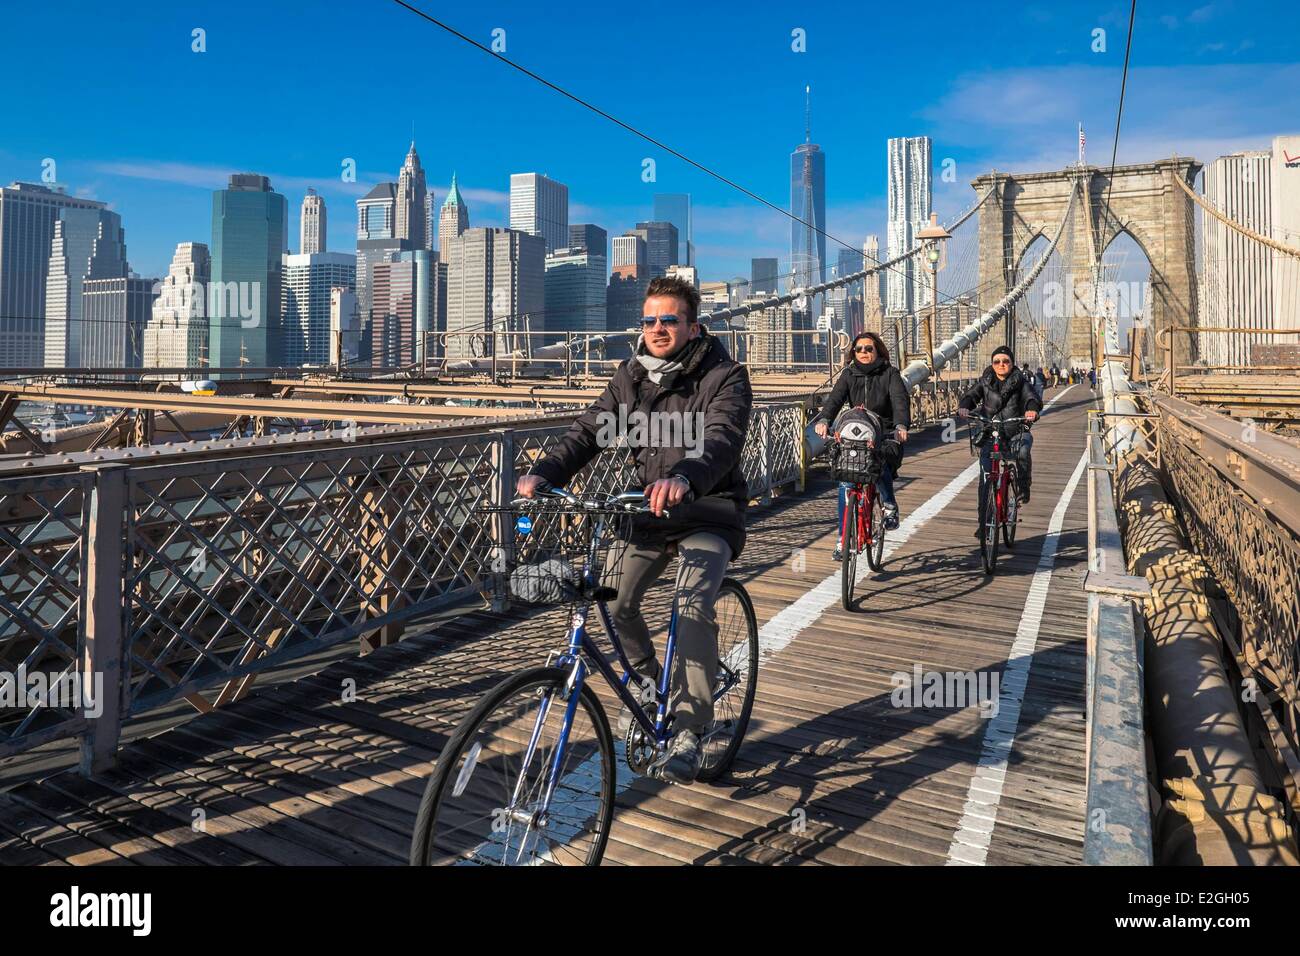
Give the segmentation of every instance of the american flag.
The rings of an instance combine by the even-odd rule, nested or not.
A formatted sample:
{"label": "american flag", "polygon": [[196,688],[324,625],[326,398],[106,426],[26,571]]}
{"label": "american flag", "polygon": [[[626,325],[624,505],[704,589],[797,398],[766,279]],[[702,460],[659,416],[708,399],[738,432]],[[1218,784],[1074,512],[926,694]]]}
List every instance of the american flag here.
{"label": "american flag", "polygon": [[1079,153],[1079,162],[1081,166],[1084,162],[1086,139],[1081,123],[1079,129],[1078,147]]}

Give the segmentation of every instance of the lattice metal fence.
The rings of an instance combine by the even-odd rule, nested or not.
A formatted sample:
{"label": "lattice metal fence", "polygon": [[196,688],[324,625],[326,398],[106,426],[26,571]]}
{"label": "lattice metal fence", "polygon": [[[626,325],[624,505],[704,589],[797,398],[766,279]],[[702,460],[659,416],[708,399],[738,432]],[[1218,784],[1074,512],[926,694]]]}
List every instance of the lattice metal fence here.
{"label": "lattice metal fence", "polygon": [[[82,725],[87,697],[79,683],[84,649],[85,561],[91,476],[88,472],[37,477],[0,479],[0,757],[77,731]],[[94,694],[93,681],[85,690]]]}
{"label": "lattice metal fence", "polygon": [[128,477],[126,619],[131,711],[138,712],[220,681],[227,681],[327,644],[356,637],[473,592],[481,578],[485,532],[473,509],[489,501],[497,474],[493,460],[494,436],[475,436],[318,450],[307,456],[291,454],[132,469]]}
{"label": "lattice metal fence", "polygon": [[[252,674],[343,640],[391,640],[408,621],[481,594],[498,597],[499,543],[510,539],[509,531],[481,509],[511,499],[515,479],[560,439],[565,426],[333,445],[294,453],[259,451],[226,458],[151,464],[123,457],[93,471],[28,479],[0,479],[0,670],[13,672],[20,664],[58,674],[102,673],[107,684],[108,713],[90,723],[78,709],[0,709],[0,754],[22,750],[54,738],[84,733],[82,765],[93,769],[112,760],[122,719],[184,696],[199,706],[220,705],[246,692]],[[802,487],[803,409],[801,404],[755,406],[743,459],[753,498],[762,498],[784,483]],[[569,484],[575,490],[619,491],[637,486],[635,467],[625,447],[607,449]],[[98,568],[90,589],[86,567]],[[215,698],[197,695],[219,687]]]}
{"label": "lattice metal fence", "polygon": [[1293,748],[1300,744],[1300,539],[1217,472],[1180,437],[1167,429],[1161,431],[1161,456],[1167,474],[1174,484],[1186,525],[1196,549],[1224,589],[1241,618],[1243,648],[1255,676],[1270,686],[1259,688],[1261,694],[1273,692],[1280,701],[1285,729]]}

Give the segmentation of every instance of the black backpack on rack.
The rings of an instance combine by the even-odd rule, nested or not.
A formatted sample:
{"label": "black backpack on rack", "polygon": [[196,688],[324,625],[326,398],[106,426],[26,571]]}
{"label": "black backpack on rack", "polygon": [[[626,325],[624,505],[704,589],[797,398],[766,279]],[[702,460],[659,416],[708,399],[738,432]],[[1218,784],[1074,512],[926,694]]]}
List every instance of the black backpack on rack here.
{"label": "black backpack on rack", "polygon": [[880,416],[861,407],[846,408],[837,418],[832,429],[835,440],[831,446],[830,461],[832,476],[836,481],[863,484],[873,483],[880,477],[882,464],[882,448],[885,436]]}

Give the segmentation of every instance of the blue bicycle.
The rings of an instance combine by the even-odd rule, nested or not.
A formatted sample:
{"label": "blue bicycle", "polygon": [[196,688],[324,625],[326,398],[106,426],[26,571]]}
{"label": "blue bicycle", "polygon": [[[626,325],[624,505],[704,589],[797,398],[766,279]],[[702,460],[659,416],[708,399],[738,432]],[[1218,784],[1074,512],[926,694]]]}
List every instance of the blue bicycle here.
{"label": "blue bicycle", "polygon": [[[571,606],[566,644],[544,665],[508,677],[491,690],[462,721],[440,755],[420,805],[410,855],[411,865],[598,865],[604,852],[613,819],[620,756],[603,705],[588,678],[593,670],[603,677],[630,719],[620,744],[622,760],[633,773],[654,777],[672,735],[671,686],[676,648],[677,603],[672,604],[660,680],[637,683],[606,603],[617,595],[621,549],[636,516],[650,513],[641,492],[581,497],[553,488],[533,499],[516,499],[503,516],[514,521],[514,547],[502,565],[509,573],[512,596],[531,604]],[[725,772],[735,758],[748,725],[757,685],[758,643],[756,619],[750,597],[738,582],[725,578],[716,601],[719,661],[713,696],[715,717],[702,737],[702,758],[697,780],[710,782]],[[612,645],[621,676],[588,631],[586,622],[593,606]]]}

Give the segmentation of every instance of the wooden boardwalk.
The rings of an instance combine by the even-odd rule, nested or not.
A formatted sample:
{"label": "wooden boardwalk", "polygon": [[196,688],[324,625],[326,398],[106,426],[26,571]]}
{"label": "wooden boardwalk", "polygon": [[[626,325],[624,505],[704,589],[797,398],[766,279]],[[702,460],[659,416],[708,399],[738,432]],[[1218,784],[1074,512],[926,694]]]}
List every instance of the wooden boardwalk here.
{"label": "wooden boardwalk", "polygon": [[[1035,481],[1014,554],[1002,554],[996,577],[984,577],[973,540],[975,488],[966,438],[945,445],[937,428],[912,438],[897,491],[905,520],[883,572],[862,582],[859,610],[846,613],[839,604],[838,565],[831,563],[836,496],[833,484],[817,471],[807,493],[752,512],[749,545],[732,570],[754,597],[765,652],[750,731],[731,774],[716,784],[675,787],[634,777],[621,792],[605,862],[612,864],[1079,863],[1084,815],[1084,730],[1086,486],[1079,480],[1066,505],[1057,506],[1078,471],[1090,393],[1085,385],[1068,390],[1035,430]],[[0,794],[0,864],[397,864],[405,862],[417,804],[438,751],[477,698],[507,673],[542,662],[564,626],[555,613],[501,616],[477,611],[363,658],[349,659],[123,748],[118,769],[90,780],[65,770]],[[1000,676],[999,715],[988,720],[977,706],[896,707],[894,675],[922,672],[981,672]],[[1044,545],[1054,510],[1060,510],[1060,535]],[[648,616],[667,620],[662,597]]]}

